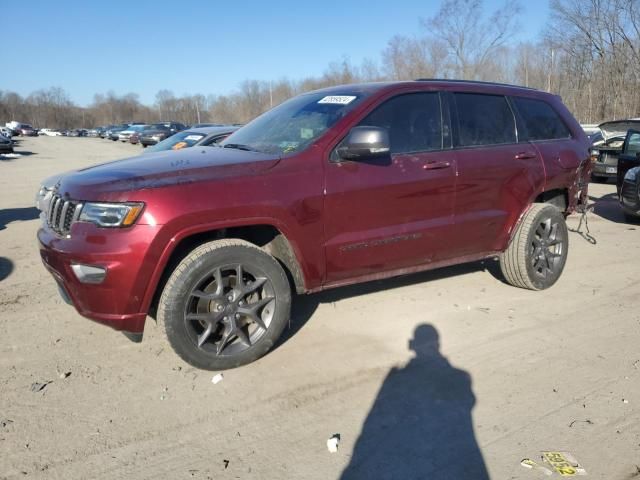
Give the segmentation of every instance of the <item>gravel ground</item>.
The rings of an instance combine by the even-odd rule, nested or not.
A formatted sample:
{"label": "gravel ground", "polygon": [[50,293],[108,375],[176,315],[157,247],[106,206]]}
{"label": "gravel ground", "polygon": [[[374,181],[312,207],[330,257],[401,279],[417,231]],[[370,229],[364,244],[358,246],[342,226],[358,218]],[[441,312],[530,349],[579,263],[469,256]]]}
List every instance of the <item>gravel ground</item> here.
{"label": "gravel ground", "polygon": [[[32,202],[40,180],[51,174],[135,154],[140,147],[97,139],[54,137],[24,138],[16,149],[22,156],[0,160],[0,478],[205,479],[469,478],[516,479],[546,478],[542,472],[521,467],[523,457],[539,461],[541,451],[569,451],[593,478],[612,480],[640,477],[640,352],[637,345],[640,332],[640,226],[625,224],[616,202],[614,184],[592,185],[591,194],[596,209],[588,221],[597,246],[572,233],[569,258],[562,278],[552,289],[537,293],[507,286],[494,276],[495,262],[476,263],[296,298],[291,328],[280,346],[255,364],[225,372],[222,382],[212,383],[213,372],[198,371],[183,362],[170,350],[162,328],[149,320],[143,344],[130,343],[123,335],[81,317],[60,299],[53,281],[40,263],[35,236],[39,222]],[[326,441],[334,434],[341,435],[338,453],[329,453]],[[578,217],[569,218],[571,228],[577,227]]]}

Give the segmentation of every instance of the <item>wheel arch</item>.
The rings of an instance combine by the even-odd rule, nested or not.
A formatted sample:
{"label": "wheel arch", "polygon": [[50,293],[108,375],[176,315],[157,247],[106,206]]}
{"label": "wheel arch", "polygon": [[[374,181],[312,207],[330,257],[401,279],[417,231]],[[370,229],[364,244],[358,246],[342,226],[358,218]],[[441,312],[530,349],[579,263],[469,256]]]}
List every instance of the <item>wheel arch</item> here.
{"label": "wheel arch", "polygon": [[299,260],[300,256],[290,238],[275,222],[263,221],[256,221],[227,226],[202,226],[178,233],[171,238],[162,254],[152,275],[141,306],[141,311],[146,312],[151,316],[155,318],[156,308],[162,291],[169,277],[175,268],[192,250],[205,243],[226,238],[232,238],[245,240],[261,248],[278,260],[285,272],[293,288],[299,293],[303,293],[307,291],[305,276]]}
{"label": "wheel arch", "polygon": [[552,189],[541,192],[531,199],[510,226],[508,230],[508,234],[503,238],[504,240],[498,249],[500,251],[504,251],[510,244],[519,226],[522,222],[525,215],[531,208],[535,204],[550,204],[556,207],[566,216],[569,212],[569,193],[568,189],[561,189]]}

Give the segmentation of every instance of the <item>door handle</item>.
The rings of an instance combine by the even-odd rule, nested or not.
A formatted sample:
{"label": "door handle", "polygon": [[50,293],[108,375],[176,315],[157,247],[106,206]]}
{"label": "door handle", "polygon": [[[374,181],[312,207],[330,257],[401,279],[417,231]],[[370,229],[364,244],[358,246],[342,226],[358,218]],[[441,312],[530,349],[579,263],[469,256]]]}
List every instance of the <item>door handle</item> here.
{"label": "door handle", "polygon": [[423,164],[422,168],[426,170],[430,170],[447,168],[451,166],[450,162],[446,161],[433,161],[435,162],[430,162]]}
{"label": "door handle", "polygon": [[517,160],[523,160],[536,158],[536,154],[532,152],[520,152],[516,154],[514,158]]}

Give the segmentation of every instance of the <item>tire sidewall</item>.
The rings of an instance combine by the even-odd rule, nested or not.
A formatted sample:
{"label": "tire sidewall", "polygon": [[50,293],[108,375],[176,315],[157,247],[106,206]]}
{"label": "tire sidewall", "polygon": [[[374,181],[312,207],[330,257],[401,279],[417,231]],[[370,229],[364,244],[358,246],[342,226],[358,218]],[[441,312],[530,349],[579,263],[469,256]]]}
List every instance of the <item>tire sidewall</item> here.
{"label": "tire sidewall", "polygon": [[[568,229],[564,218],[561,212],[554,206],[548,205],[537,213],[533,220],[527,236],[527,242],[525,252],[524,251],[528,277],[535,289],[540,290],[546,289],[554,285],[561,276],[567,261],[569,246],[569,240]],[[558,224],[558,235],[561,236],[563,243],[563,249],[559,264],[554,274],[543,279],[539,277],[534,269],[531,261],[532,249],[532,244],[536,230],[544,218],[550,218]]]}

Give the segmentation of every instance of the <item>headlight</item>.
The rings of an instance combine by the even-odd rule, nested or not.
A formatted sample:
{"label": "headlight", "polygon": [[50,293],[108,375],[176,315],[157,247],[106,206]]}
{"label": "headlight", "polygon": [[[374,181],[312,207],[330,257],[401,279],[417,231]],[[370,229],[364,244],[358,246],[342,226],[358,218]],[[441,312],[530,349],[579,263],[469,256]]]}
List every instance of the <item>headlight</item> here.
{"label": "headlight", "polygon": [[153,135],[152,138],[153,139],[157,141],[159,141],[164,138],[164,136],[160,134],[156,135]]}
{"label": "headlight", "polygon": [[90,222],[102,227],[125,227],[133,225],[143,209],[144,203],[93,203],[89,202],[84,204],[80,215],[78,221]]}
{"label": "headlight", "polygon": [[46,185],[41,185],[39,190],[36,195],[35,201],[35,205],[38,210],[45,212],[48,210],[49,203],[51,199],[54,187],[44,186]]}

